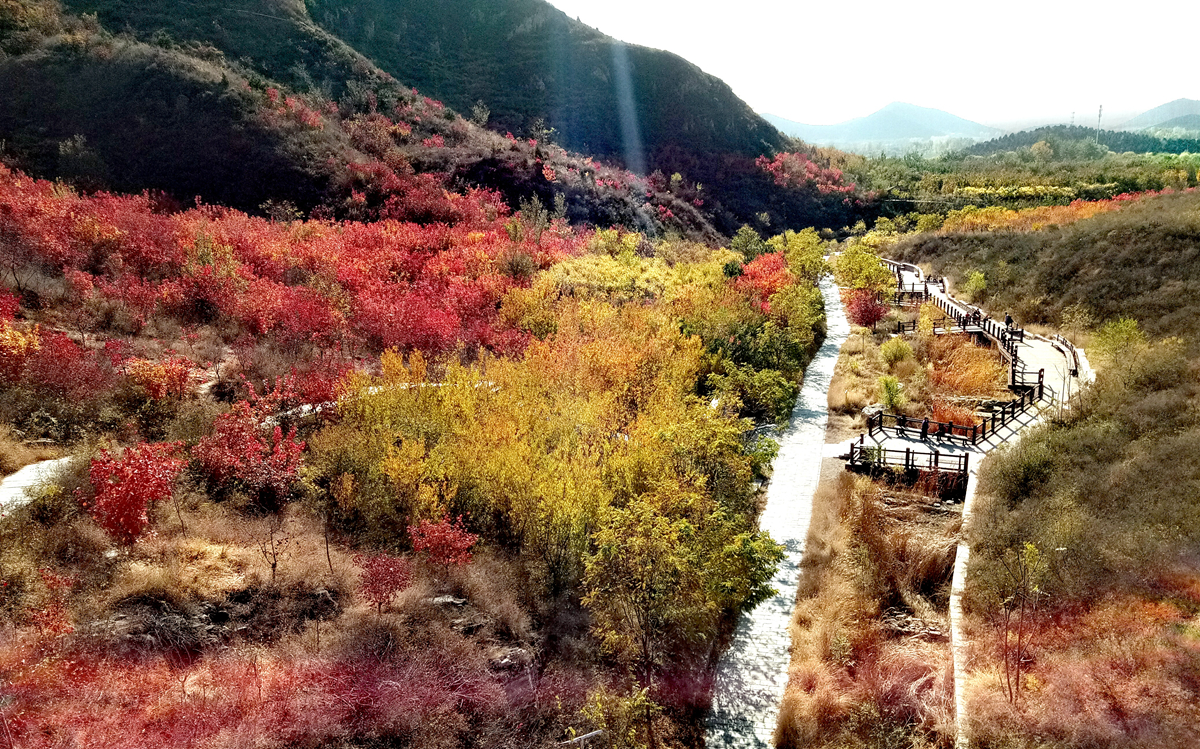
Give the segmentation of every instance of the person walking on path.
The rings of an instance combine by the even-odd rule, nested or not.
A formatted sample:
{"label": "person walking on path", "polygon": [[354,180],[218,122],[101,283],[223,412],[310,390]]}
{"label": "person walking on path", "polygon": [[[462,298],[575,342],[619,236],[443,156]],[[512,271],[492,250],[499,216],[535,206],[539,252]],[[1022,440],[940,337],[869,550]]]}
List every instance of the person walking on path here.
{"label": "person walking on path", "polygon": [[1012,328],[1014,324],[1014,320],[1010,314],[1006,312],[1005,318],[1005,322],[1006,328]]}
{"label": "person walking on path", "polygon": [[928,417],[924,417],[921,427],[921,440],[926,441],[929,433],[930,421]]}

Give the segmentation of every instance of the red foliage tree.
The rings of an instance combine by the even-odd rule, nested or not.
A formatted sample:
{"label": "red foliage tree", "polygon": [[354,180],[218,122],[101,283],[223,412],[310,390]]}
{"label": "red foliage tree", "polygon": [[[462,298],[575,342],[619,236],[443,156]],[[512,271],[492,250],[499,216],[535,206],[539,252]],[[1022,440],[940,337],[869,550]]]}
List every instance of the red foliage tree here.
{"label": "red foliage tree", "polygon": [[461,565],[471,562],[471,549],[478,540],[478,536],[467,531],[463,526],[461,515],[452,522],[447,515],[435,523],[424,519],[417,525],[409,526],[408,530],[415,551],[425,556],[428,561],[442,566]]}
{"label": "red foliage tree", "polygon": [[863,289],[848,291],[845,306],[847,315],[854,324],[864,327],[874,328],[876,324],[886,316],[890,310],[890,306],[878,300],[874,292]]}
{"label": "red foliage tree", "polygon": [[746,295],[765,312],[771,296],[780,290],[794,283],[794,277],[788,268],[786,260],[782,254],[777,252],[769,252],[763,254],[743,267],[743,273],[732,281],[734,288]]}
{"label": "red foliage tree", "polygon": [[363,569],[360,581],[360,591],[367,600],[381,612],[384,605],[390,602],[395,595],[409,586],[412,578],[411,564],[408,559],[389,555],[385,553],[369,555],[358,555],[355,561]]}
{"label": "red foliage tree", "polygon": [[122,455],[117,456],[104,449],[90,464],[89,476],[94,494],[91,500],[85,503],[94,519],[112,536],[122,543],[129,544],[139,538],[149,523],[148,510],[151,503],[168,499],[172,496],[172,484],[186,462],[173,456],[182,446],[182,442],[149,444],[143,443],[125,449]]}
{"label": "red foliage tree", "polygon": [[238,484],[263,505],[276,506],[286,496],[301,465],[305,442],[295,440],[296,431],[293,426],[285,437],[273,416],[281,404],[294,398],[290,378],[278,380],[274,390],[260,395],[250,386],[249,400],[236,403],[231,411],[218,417],[211,434],[201,439],[192,453],[215,483],[226,487]]}

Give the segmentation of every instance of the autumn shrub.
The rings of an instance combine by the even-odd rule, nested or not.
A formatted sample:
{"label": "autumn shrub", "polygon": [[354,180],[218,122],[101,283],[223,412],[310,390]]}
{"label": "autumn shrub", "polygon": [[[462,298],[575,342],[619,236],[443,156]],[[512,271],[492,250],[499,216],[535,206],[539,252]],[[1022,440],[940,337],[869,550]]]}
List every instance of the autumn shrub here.
{"label": "autumn shrub", "polygon": [[121,543],[130,544],[143,533],[149,523],[148,511],[151,505],[171,498],[173,481],[184,466],[184,461],[171,455],[181,448],[181,443],[142,443],[125,449],[119,457],[104,449],[92,460],[89,472],[93,493],[84,503],[92,516],[106,531]]}
{"label": "autumn shrub", "polygon": [[471,550],[479,537],[465,529],[461,515],[453,520],[444,515],[439,521],[435,522],[423,519],[417,524],[409,527],[408,531],[414,552],[421,555],[427,562],[442,567],[459,566],[470,563],[472,557]]}
{"label": "autumn shrub", "polygon": [[971,272],[967,277],[966,281],[963,285],[961,291],[966,301],[973,303],[979,303],[983,301],[983,297],[987,287],[987,282],[984,272],[976,270]]}
{"label": "autumn shrub", "polygon": [[879,256],[872,252],[860,242],[851,242],[848,247],[834,257],[832,261],[835,279],[841,288],[851,290],[856,296],[858,292],[867,292],[873,295],[894,291],[897,282],[895,274],[880,260]]}
{"label": "autumn shrub", "polygon": [[390,602],[395,595],[407,587],[411,581],[412,573],[410,564],[408,559],[397,557],[382,553],[367,555],[361,555],[355,559],[363,571],[360,586],[360,591],[364,598],[381,612],[384,606]]}
{"label": "autumn shrub", "polygon": [[238,401],[230,411],[216,417],[212,434],[201,439],[192,453],[215,485],[226,490],[237,487],[249,492],[257,502],[266,507],[276,508],[286,497],[301,465],[304,442],[296,440],[296,430],[293,426],[286,435],[277,423],[271,423],[279,406],[293,397],[290,381],[279,380],[273,389],[258,395],[253,387],[248,388],[252,401]]}
{"label": "autumn shrub", "polygon": [[880,347],[880,352],[886,364],[890,367],[913,356],[913,351],[911,346],[902,338],[897,336],[889,339]]}
{"label": "autumn shrub", "polygon": [[954,734],[952,672],[950,655],[940,638],[912,636],[891,629],[894,619],[910,616],[936,628],[945,628],[945,596],[937,592],[947,587],[955,549],[954,529],[922,515],[922,511],[894,496],[882,502],[883,492],[868,479],[842,473],[835,482],[823,481],[814,499],[814,517],[806,544],[806,563],[801,573],[798,599],[789,629],[792,637],[789,677],[774,738],[780,746],[947,746]]}
{"label": "autumn shrub", "polygon": [[855,325],[874,329],[875,325],[885,317],[890,310],[890,306],[878,300],[875,292],[864,289],[857,289],[847,293],[844,303],[847,315]]}

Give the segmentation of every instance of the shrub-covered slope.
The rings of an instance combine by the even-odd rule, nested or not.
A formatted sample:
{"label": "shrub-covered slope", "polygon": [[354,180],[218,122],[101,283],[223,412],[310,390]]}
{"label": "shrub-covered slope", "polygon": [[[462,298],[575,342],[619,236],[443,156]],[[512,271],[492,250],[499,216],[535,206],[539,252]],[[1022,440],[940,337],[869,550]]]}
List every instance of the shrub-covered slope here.
{"label": "shrub-covered slope", "polygon": [[[753,161],[758,156],[797,148],[829,167],[829,159],[783,136],[740,101],[724,83],[670,53],[623,44],[569,19],[546,3],[520,0],[502,3],[302,3],[285,0],[241,0],[237,3],[195,2],[134,3],[121,0],[67,0],[69,10],[93,15],[103,28],[231,70],[260,90],[272,84],[318,102],[336,101],[343,112],[379,112],[395,120],[395,106],[412,96],[412,85],[500,133],[510,132],[624,164],[640,174],[679,173],[688,193],[679,197],[703,211],[720,232],[731,235],[743,223],[757,223],[760,229],[846,226],[857,220],[862,204],[844,195],[783,189]],[[435,154],[417,168],[444,169],[459,183],[487,186],[502,191],[513,207],[539,183],[540,164],[527,175],[496,159],[495,149],[477,138],[486,147],[456,157],[448,168],[443,154]],[[586,219],[601,224],[618,221],[647,231],[648,221],[590,203]],[[583,212],[567,195],[573,221]],[[539,189],[543,203],[553,197]]]}
{"label": "shrub-covered slope", "polygon": [[892,252],[906,261],[931,263],[936,270],[964,279],[971,270],[982,270],[987,280],[988,303],[994,310],[1011,309],[1021,322],[1060,323],[1064,309],[1081,304],[1098,322],[1124,316],[1136,319],[1153,335],[1185,335],[1193,344],[1200,339],[1200,193],[1189,191],[1130,201],[1120,210],[1106,212],[1064,226],[1052,225],[1033,231],[971,231],[924,234],[902,241]]}
{"label": "shrub-covered slope", "polygon": [[0,136],[7,141],[6,151],[32,172],[71,179],[86,187],[106,187],[128,191],[163,190],[183,200],[199,196],[208,201],[252,209],[271,198],[311,208],[323,197],[330,175],[324,163],[346,140],[327,133],[316,138],[290,137],[256,117],[257,96],[239,87],[221,69],[174,52],[126,40],[110,38],[92,43],[55,42],[28,54],[0,60]]}

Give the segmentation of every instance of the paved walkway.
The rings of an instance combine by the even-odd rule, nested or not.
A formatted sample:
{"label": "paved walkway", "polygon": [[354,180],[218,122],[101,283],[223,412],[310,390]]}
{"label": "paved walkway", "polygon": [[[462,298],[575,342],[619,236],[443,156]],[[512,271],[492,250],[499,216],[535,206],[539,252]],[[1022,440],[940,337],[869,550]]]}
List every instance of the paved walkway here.
{"label": "paved walkway", "polygon": [[773,465],[774,473],[767,490],[766,504],[759,526],[786,547],[786,555],[772,583],[779,593],[739,619],[732,646],[723,655],[718,666],[706,745],[710,749],[772,747],[780,703],[787,682],[790,657],[789,625],[796,598],[801,557],[811,515],[812,498],[819,480],[828,410],[827,393],[840,350],[850,331],[836,286],[828,279],[820,283],[827,313],[827,338],[805,373],[802,389],[786,429],[779,435],[780,451]]}
{"label": "paved walkway", "polygon": [[27,466],[0,481],[0,517],[30,500],[25,490],[37,487],[49,480],[57,469],[70,457],[44,461]]}
{"label": "paved walkway", "polygon": [[[1081,385],[1091,381],[1093,374],[1084,352],[1079,350],[1079,370],[1075,376],[1070,373],[1075,361],[1062,345],[1044,337],[1026,333],[1023,340],[1017,342],[1018,372],[1024,382],[1034,381],[1040,369],[1044,371],[1045,398],[977,445],[956,448],[939,446],[938,450],[973,453],[968,467],[969,475],[963,510],[964,532],[973,513],[979,466],[986,454],[1002,444],[1018,442],[1025,430],[1041,422],[1056,409],[1069,407],[1069,401]],[[969,737],[965,729],[966,702],[965,697],[967,646],[963,628],[962,598],[970,554],[970,546],[960,542],[956,551],[949,605],[953,664],[956,729],[956,749],[968,749]],[[914,266],[900,265],[899,269],[903,285],[922,285],[924,281],[921,271]],[[929,292],[968,314],[978,309],[941,291],[939,287],[929,286]],[[874,440],[868,436],[867,441],[885,445],[890,449],[902,449],[923,443],[896,437]]]}

